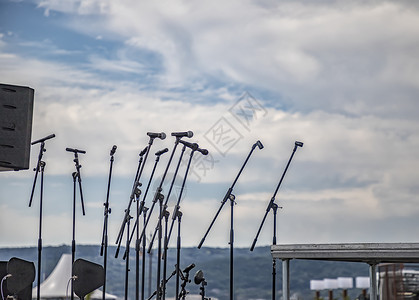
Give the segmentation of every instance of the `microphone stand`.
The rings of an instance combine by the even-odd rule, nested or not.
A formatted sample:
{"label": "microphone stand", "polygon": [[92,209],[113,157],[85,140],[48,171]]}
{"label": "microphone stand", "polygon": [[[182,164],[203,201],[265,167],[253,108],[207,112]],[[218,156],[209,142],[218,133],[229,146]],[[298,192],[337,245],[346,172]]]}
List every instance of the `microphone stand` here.
{"label": "microphone stand", "polygon": [[[79,164],[78,153],[85,154],[86,152],[82,150],[66,148],[67,151],[74,152],[74,159],[76,171],[72,173],[73,181],[73,213],[72,236],[72,265],[74,264],[75,258],[76,243],[75,242],[75,217],[76,195],[76,180],[78,180],[79,190],[81,202],[83,217],[85,213],[83,197],[81,181],[81,175],[80,170],[82,166]],[[73,285],[73,279],[71,282],[71,300],[75,299],[74,298]],[[72,269],[72,277],[74,276],[73,271]]]}
{"label": "microphone stand", "polygon": [[[189,278],[189,274],[190,270],[185,269],[183,272],[179,270],[180,271],[179,273],[182,279],[181,289],[180,294],[179,294],[177,299],[180,299],[185,300],[186,296],[188,293],[185,288],[187,284],[188,283],[192,281]],[[184,271],[186,275],[183,275],[183,273]],[[194,264],[193,266],[195,266]]]}
{"label": "microphone stand", "polygon": [[[142,253],[142,275],[141,294],[141,300],[144,300],[145,290],[145,270],[146,252],[146,239],[143,240]],[[143,226],[144,226],[146,221],[146,217],[148,209],[147,207],[143,206]]]}
{"label": "microphone stand", "polygon": [[[137,193],[139,188],[142,185],[139,182],[142,172],[152,144],[154,139],[154,138],[150,137],[148,145],[144,149],[139,155],[140,157],[135,178],[134,181],[131,193],[129,202],[126,210],[125,211],[124,219],[123,220],[117,237],[116,244],[118,245],[116,250],[115,257],[116,258],[118,257],[123,236],[123,235],[125,228],[126,222],[130,213],[130,208],[133,201],[136,193]],[[143,162],[143,157],[145,153],[144,165]]]}
{"label": "microphone stand", "polygon": [[205,287],[207,284],[208,283],[204,280],[202,280],[200,288],[201,293],[200,291],[201,299],[204,300],[208,300],[208,299],[210,300],[211,298],[206,298],[205,295]]}
{"label": "microphone stand", "polygon": [[128,283],[129,275],[128,277],[129,269],[129,232],[130,220],[133,218],[129,215],[128,215],[125,223],[126,223],[127,236],[126,245],[127,250],[126,248],[127,257],[126,262],[125,281],[125,298],[123,299],[127,300],[128,298]]}
{"label": "microphone stand", "polygon": [[40,143],[40,149],[37,164],[35,170],[35,175],[33,184],[29,203],[29,207],[31,207],[32,202],[37,179],[38,173],[41,172],[40,195],[40,201],[39,222],[38,248],[37,275],[37,300],[41,299],[40,298],[41,263],[42,251],[42,224],[43,198],[44,176],[44,172],[46,164],[43,160],[42,162],[43,153],[46,152],[45,145],[45,140],[55,137],[55,133],[51,135],[37,141],[32,142],[31,145],[38,143]]}
{"label": "microphone stand", "polygon": [[[147,186],[146,191],[140,204],[139,210],[141,210],[141,211],[137,212],[137,216],[136,220],[134,224],[133,230],[131,233],[130,239],[130,243],[131,243],[134,233],[134,232],[137,228],[138,230],[139,218],[141,214],[142,209],[144,206],[145,202],[152,180],[154,176],[155,171],[161,155],[167,151],[161,153],[161,151],[157,151],[159,152],[156,152],[156,158],[150,178]],[[137,241],[136,243],[140,243],[141,239],[140,241],[138,238],[137,236]],[[124,253],[123,259],[127,258],[126,257],[126,253]],[[165,150],[167,149],[166,147]]]}
{"label": "microphone stand", "polygon": [[260,149],[263,149],[263,144],[258,140],[253,146],[234,181],[224,197],[218,210],[207,231],[198,246],[198,249],[200,249],[205,240],[205,239],[212,227],[215,221],[227,200],[228,198],[231,204],[230,217],[230,275],[230,300],[233,300],[234,264],[233,266],[234,234],[233,224],[235,197],[232,193],[234,186],[248,161],[256,146]]}
{"label": "microphone stand", "polygon": [[[132,190],[129,203],[127,208],[125,211],[125,215],[118,236],[116,243],[118,244],[115,255],[115,258],[117,258],[119,253],[120,247],[122,240],[125,225],[133,218],[130,215],[130,208],[135,196],[136,197],[137,205],[137,209],[139,209],[138,204],[139,199],[141,192],[138,188],[141,186],[140,179],[147,159],[152,145],[154,140],[157,136],[146,133],[150,136],[148,145],[140,154],[140,158]],[[136,294],[137,300],[139,295],[138,288],[139,275],[138,277],[139,270],[139,250],[136,249]],[[129,235],[131,233],[127,229],[127,245],[124,256],[129,260],[129,250],[131,239]],[[126,262],[126,283],[128,286],[128,280],[129,264],[130,263]],[[141,212],[141,210],[136,212],[138,216]],[[143,160],[143,155],[145,154],[144,163]],[[125,288],[128,290],[128,287]]]}
{"label": "microphone stand", "polygon": [[[169,277],[169,278],[166,279],[165,283],[167,284],[168,281],[176,274],[177,266],[176,267],[176,268]],[[157,293],[157,291],[152,292],[154,293],[146,300],[151,300]]]}
{"label": "microphone stand", "polygon": [[[168,151],[167,147],[163,150],[161,150],[155,153],[156,157],[156,161],[154,165],[152,174],[149,180],[145,195],[144,195],[143,199],[140,204],[139,197],[136,199],[137,205],[136,204],[137,210],[137,215],[134,228],[133,229],[131,235],[128,239],[128,246],[124,254],[123,259],[128,255],[129,260],[128,249],[130,244],[133,236],[134,232],[136,232],[136,243],[135,247],[136,255],[136,280],[135,278],[136,287],[135,285],[136,300],[139,300],[139,271],[140,253],[140,249],[139,228],[138,224],[139,222],[139,218],[143,210],[145,204],[145,200],[148,192],[149,187],[151,183],[154,172],[158,162],[161,155]],[[151,143],[148,148],[149,150],[151,147]],[[152,138],[150,135],[150,141]],[[144,167],[145,161],[142,167]],[[140,175],[141,177],[142,168]],[[129,235],[129,232],[126,233]],[[144,266],[144,259],[143,264]]]}
{"label": "microphone stand", "polygon": [[204,150],[200,149],[198,144],[194,143],[190,145],[192,150],[190,154],[190,156],[185,173],[182,184],[181,188],[176,205],[175,206],[174,211],[172,215],[172,222],[170,228],[168,238],[168,242],[170,239],[171,235],[175,220],[176,220],[176,211],[180,208],[179,206],[182,196],[184,188],[188,174],[192,160],[194,153],[197,151],[201,152],[203,155],[207,155],[209,153],[208,152],[205,148]]}
{"label": "microphone stand", "polygon": [[[135,232],[136,232],[137,241],[135,247],[135,254],[136,259],[135,260],[136,264],[135,281],[135,300],[139,300],[139,271],[140,249],[140,244],[138,243],[139,235],[139,230],[135,230],[133,227],[131,234]],[[136,215],[137,213],[136,223],[138,223],[139,216],[143,210],[144,205],[144,201],[141,202],[141,209],[140,207],[140,203],[139,199],[140,197],[139,196],[136,200]],[[126,261],[128,262],[129,260],[128,248],[130,247],[130,242],[131,240],[129,236],[129,231],[127,231],[127,245],[126,250],[123,256],[127,255]]]}
{"label": "microphone stand", "polygon": [[104,256],[104,280],[102,296],[102,300],[105,300],[106,286],[107,263],[107,259],[108,253],[107,255],[108,247],[108,217],[111,212],[111,210],[109,206],[109,199],[111,179],[113,165],[114,159],[114,155],[116,150],[116,146],[113,146],[113,147],[110,153],[111,158],[110,159],[110,165],[108,181],[107,189],[107,193],[106,200],[104,204],[104,221],[101,246],[100,255],[100,256]]}
{"label": "microphone stand", "polygon": [[[182,184],[181,188],[176,205],[175,205],[173,214],[172,215],[172,221],[168,237],[167,238],[164,246],[165,248],[163,253],[167,253],[167,250],[172,231],[175,220],[176,220],[177,217],[179,221],[178,230],[178,234],[180,234],[180,219],[182,214],[179,210],[180,206],[179,206],[187,178],[191,163],[194,153],[198,150],[203,151],[199,148],[198,144],[195,143],[190,145],[192,150],[190,154],[190,156],[185,173]],[[167,264],[167,257],[168,256],[164,255],[164,271],[163,275],[165,279],[166,274],[165,272]],[[178,250],[178,259],[180,259],[180,236],[178,236],[178,246],[177,244]],[[178,289],[178,284],[179,274],[177,274],[177,284],[176,288]],[[177,265],[180,265],[180,261],[177,261]],[[177,289],[176,294],[177,295],[178,294],[178,290]],[[180,217],[179,215],[178,213],[180,213]],[[186,146],[185,144],[184,147]]]}
{"label": "microphone stand", "polygon": [[[159,237],[161,241],[161,225],[162,209],[164,196],[165,195],[161,194],[163,184],[172,160],[178,144],[181,138],[181,137],[176,136],[176,138],[174,146],[163,176],[159,186],[156,190],[152,205],[149,212],[146,222],[139,239],[140,241],[144,237],[145,231],[149,222],[154,207],[157,201],[159,201],[160,208],[159,217]],[[160,269],[161,265],[160,261],[161,253],[161,242],[160,243],[159,248],[158,259],[157,282],[157,291],[159,290],[160,282]],[[160,294],[158,291],[157,296],[157,300],[160,300]]]}
{"label": "microphone stand", "polygon": [[[161,155],[168,151],[166,147],[165,149],[160,151],[156,152],[156,159],[153,168],[143,199],[140,204],[139,197],[137,200],[137,213],[136,220],[129,239],[128,246],[131,242],[135,232],[137,234],[136,245],[136,281],[135,279],[136,285],[136,299],[140,298],[139,297],[139,262],[140,246],[141,242],[139,238],[139,229],[138,231],[139,218],[142,212],[146,213],[148,209],[145,205],[145,200],[147,195],[158,163]],[[144,269],[145,255],[143,252],[143,267],[142,271],[143,273],[143,277],[142,300],[144,299]],[[127,247],[122,258],[126,259],[129,251],[129,247]],[[144,244],[143,249],[145,246],[146,240],[144,240]],[[144,214],[144,218],[146,217]]]}
{"label": "microphone stand", "polygon": [[[181,223],[182,213],[179,209],[179,206],[175,206],[175,210],[173,216],[178,219],[178,226],[177,245],[177,259],[176,266],[178,266],[180,265],[180,258],[181,242],[181,238],[180,234],[181,230]],[[180,299],[179,298],[179,288],[180,276],[179,271],[181,270],[177,267],[176,270],[176,300]]]}
{"label": "microphone stand", "polygon": [[[165,201],[164,206],[167,206],[168,201],[170,197],[178,171],[186,148],[186,146],[185,144],[182,148],[181,153],[173,176],[169,190]],[[153,235],[149,245],[148,252],[149,253],[150,253],[153,246],[154,240],[156,236],[158,230],[158,226],[157,225]]]}
{"label": "microphone stand", "polygon": [[156,299],[159,300],[161,299],[162,293],[160,282],[161,261],[162,249],[161,240],[162,242],[162,219],[164,214],[163,210],[166,210],[163,206],[163,201],[164,197],[163,194],[159,194],[158,199],[159,203],[159,207],[158,228],[158,245],[157,266],[157,285],[156,289],[157,291],[157,295]]}
{"label": "microphone stand", "polygon": [[[170,214],[167,210],[167,206],[164,206],[163,209],[163,216],[165,220],[165,233],[163,249],[164,249],[163,256],[163,257],[167,257],[167,244],[168,240],[167,236],[168,232],[168,219]],[[162,289],[162,299],[165,300],[166,288],[166,272],[167,266],[165,263],[163,266],[163,277],[161,291]]]}
{"label": "microphone stand", "polygon": [[[276,195],[279,189],[281,184],[290,164],[293,157],[298,147],[302,147],[304,143],[296,141],[294,148],[284,171],[278,184],[271,199],[265,212],[264,216],[257,232],[256,236],[250,249],[250,251],[253,251],[262,228],[268,214],[271,209],[273,210],[274,219],[273,238],[273,245],[276,245],[276,217],[278,205],[274,203]],[[272,299],[275,300],[275,296],[276,266],[276,261],[277,260],[273,259],[272,285]]]}
{"label": "microphone stand", "polygon": [[145,233],[146,228],[148,224],[153,210],[156,203],[160,197],[164,197],[161,193],[163,184],[166,176],[173,157],[180,139],[182,138],[180,137],[176,137],[176,139],[175,144],[173,148],[167,165],[161,181],[158,188],[156,190],[151,208],[147,218],[145,226],[144,226],[141,234],[139,240],[141,241]]}

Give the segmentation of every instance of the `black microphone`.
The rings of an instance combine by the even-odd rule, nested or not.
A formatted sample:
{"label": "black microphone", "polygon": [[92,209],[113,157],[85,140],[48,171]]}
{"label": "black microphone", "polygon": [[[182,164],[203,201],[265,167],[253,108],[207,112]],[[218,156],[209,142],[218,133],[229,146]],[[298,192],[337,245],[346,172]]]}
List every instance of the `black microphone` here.
{"label": "black microphone", "polygon": [[255,149],[257,146],[259,149],[263,149],[264,147],[262,143],[258,140],[252,147],[252,149]]}
{"label": "black microphone", "polygon": [[35,141],[30,144],[33,145],[38,143],[43,142],[47,140],[55,137],[55,134],[52,134],[48,136],[41,139]]}
{"label": "black microphone", "polygon": [[151,138],[155,138],[157,137],[163,140],[166,138],[166,134],[163,132],[159,133],[147,132],[147,135]]}
{"label": "black microphone", "polygon": [[168,152],[168,148],[165,148],[155,153],[156,156],[159,156],[167,152]]}
{"label": "black microphone", "polygon": [[193,137],[193,133],[192,131],[188,131],[186,132],[175,132],[171,133],[172,136],[181,137],[185,137],[185,136],[189,138]]}
{"label": "black microphone", "polygon": [[295,146],[299,147],[303,147],[303,142],[295,141]]}
{"label": "black microphone", "polygon": [[206,149],[197,148],[199,149],[195,150],[199,152],[203,155],[208,155],[209,151]]}
{"label": "black microphone", "polygon": [[147,146],[140,152],[139,156],[142,156],[147,152],[148,146]]}
{"label": "black microphone", "polygon": [[190,148],[194,151],[196,151],[199,147],[200,146],[196,143],[191,143],[181,140],[180,141],[181,143]]}
{"label": "black microphone", "polygon": [[118,146],[114,145],[113,146],[110,152],[110,156],[113,156],[115,154],[117,147]]}
{"label": "black microphone", "polygon": [[85,154],[86,152],[87,151],[77,149],[67,148],[66,147],[66,151],[77,153],[80,153]]}
{"label": "black microphone", "polygon": [[193,262],[192,264],[185,268],[183,271],[185,273],[189,272],[189,271],[195,267],[195,265]]}
{"label": "black microphone", "polygon": [[205,281],[204,275],[202,270],[198,270],[194,277],[194,281],[197,285],[201,284],[201,282]]}

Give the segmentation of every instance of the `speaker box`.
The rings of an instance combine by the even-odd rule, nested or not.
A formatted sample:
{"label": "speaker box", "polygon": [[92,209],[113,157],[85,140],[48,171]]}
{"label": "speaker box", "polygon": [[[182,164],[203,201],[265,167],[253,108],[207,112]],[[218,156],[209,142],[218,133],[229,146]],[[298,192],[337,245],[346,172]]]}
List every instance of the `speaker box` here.
{"label": "speaker box", "polygon": [[[8,280],[7,278],[3,284],[2,289],[3,295],[5,299],[9,296],[14,296],[13,299],[22,300],[32,300],[32,282],[28,283],[28,285],[16,294],[14,294],[10,291],[8,289]],[[9,273],[7,269],[8,263],[7,261],[0,261],[0,278],[2,279]]]}
{"label": "speaker box", "polygon": [[30,150],[34,96],[34,90],[28,87],[0,84],[0,171],[21,170],[29,168]]}
{"label": "speaker box", "polygon": [[103,286],[105,276],[104,269],[101,265],[82,259],[77,259],[74,263],[72,267],[73,274],[77,277],[73,283],[73,288],[74,292],[80,299],[84,299],[85,296],[90,293],[102,286]]}

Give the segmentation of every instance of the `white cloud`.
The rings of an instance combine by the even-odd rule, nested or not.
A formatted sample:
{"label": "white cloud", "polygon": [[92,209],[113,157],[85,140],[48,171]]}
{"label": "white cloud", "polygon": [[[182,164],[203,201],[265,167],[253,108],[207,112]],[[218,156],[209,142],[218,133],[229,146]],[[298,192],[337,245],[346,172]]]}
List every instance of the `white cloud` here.
{"label": "white cloud", "polygon": [[[154,4],[126,1],[111,4],[104,27],[126,39],[128,44],[154,51],[164,56],[167,82],[182,84],[201,74],[222,75],[240,82],[264,87],[292,98],[298,108],[323,107],[328,104],[330,109],[360,114],[371,110],[371,105],[379,106],[373,113],[388,113],[393,110],[391,104],[394,100],[388,94],[388,89],[401,90],[407,85],[417,90],[416,69],[411,63],[419,45],[416,22],[418,11],[415,7],[392,2],[342,4],[342,2],[307,4],[288,2],[265,7],[254,2],[230,1],[228,5],[206,2],[196,5],[183,2]],[[350,104],[357,105],[361,101],[370,105],[351,110]],[[402,99],[403,103],[412,104],[411,99]],[[384,105],[391,105],[387,111]],[[342,106],[342,101],[346,101],[346,106]],[[380,86],[385,91],[380,93]]]}
{"label": "white cloud", "polygon": [[[359,3],[327,2],[318,3],[294,2],[271,3],[248,1],[211,2],[189,3],[184,1],[151,3],[126,0],[110,3],[106,10],[100,9],[102,1],[75,1],[64,4],[53,1],[43,1],[39,6],[72,14],[76,18],[67,25],[95,38],[99,34],[113,39],[126,40],[128,45],[150,50],[162,56],[165,69],[163,82],[168,85],[185,86],[192,80],[205,74],[250,85],[266,88],[282,95],[286,102],[300,110],[321,109],[357,114],[409,114],[407,107],[417,106],[414,95],[418,87],[415,58],[419,45],[417,21],[419,10],[413,3],[384,1]],[[86,19],[76,17],[83,13],[102,14],[104,18]],[[394,106],[396,99],[400,105]]]}

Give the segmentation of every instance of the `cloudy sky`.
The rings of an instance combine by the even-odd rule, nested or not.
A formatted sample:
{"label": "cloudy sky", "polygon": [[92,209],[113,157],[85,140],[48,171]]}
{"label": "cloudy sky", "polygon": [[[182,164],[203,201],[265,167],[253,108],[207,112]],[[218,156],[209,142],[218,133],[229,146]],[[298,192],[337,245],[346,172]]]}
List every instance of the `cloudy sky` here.
{"label": "cloudy sky", "polygon": [[[109,237],[113,244],[127,206],[140,152],[149,142],[146,132],[166,132],[166,140],[155,140],[141,180],[144,193],[155,159],[155,152],[166,147],[172,150],[174,142],[171,132],[192,130],[195,134],[190,140],[209,150],[209,156],[194,154],[181,205],[182,213],[182,240],[184,247],[198,245],[254,143],[259,139],[265,147],[255,150],[234,188],[237,203],[234,207],[235,245],[249,248],[297,140],[305,143],[296,152],[275,201],[282,208],[278,213],[278,243],[391,242],[416,242],[419,231],[419,154],[419,6],[416,1],[272,1],[268,0],[194,1],[150,1],[48,0],[18,1],[0,0],[0,83],[28,86],[35,90],[32,140],[54,133],[56,137],[46,142],[43,232],[43,245],[70,244],[73,190],[72,174],[75,170],[72,153],[64,151],[66,147],[87,150],[80,158],[86,215],[82,217],[78,190],[77,195],[76,243],[99,244],[102,236],[103,214],[110,160],[109,150],[117,144],[111,187]],[[38,237],[39,207],[39,181],[32,207],[28,206],[34,171],[0,172],[0,246],[36,246]],[[203,245],[228,247],[231,205],[227,202]],[[164,154],[160,161],[146,201],[148,207],[168,160],[169,154]],[[176,201],[190,151],[186,150],[169,204],[170,212]],[[272,241],[272,215],[270,212],[257,245],[270,245]],[[179,146],[164,186],[163,195],[167,191],[181,151]],[[40,144],[31,147],[31,168],[35,167]],[[156,220],[152,217],[150,231],[154,230]]]}

